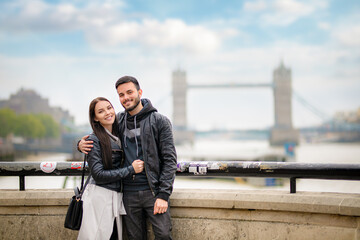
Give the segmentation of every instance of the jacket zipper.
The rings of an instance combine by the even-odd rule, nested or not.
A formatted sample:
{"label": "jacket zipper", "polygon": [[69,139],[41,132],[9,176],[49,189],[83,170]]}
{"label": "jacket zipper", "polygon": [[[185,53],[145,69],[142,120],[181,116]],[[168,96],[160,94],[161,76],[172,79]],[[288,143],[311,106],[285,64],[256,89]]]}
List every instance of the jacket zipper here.
{"label": "jacket zipper", "polygon": [[[144,129],[144,126],[141,126],[140,130],[141,144],[142,149],[144,158],[143,161],[144,159],[144,168],[148,183],[151,191],[154,197],[155,197],[155,194],[152,187],[148,176],[146,163],[147,161],[147,154],[145,150],[144,152],[144,143],[143,134],[144,134],[142,129]],[[145,125],[145,123],[144,123],[140,125]]]}
{"label": "jacket zipper", "polygon": [[[124,162],[124,150],[123,152],[122,147],[121,145],[120,150],[116,149],[112,149],[114,148],[110,149],[112,150],[112,159],[114,155],[114,153],[119,153],[120,155],[121,160],[120,161],[120,166],[122,169]],[[120,182],[120,192],[123,192],[123,183],[121,179]]]}

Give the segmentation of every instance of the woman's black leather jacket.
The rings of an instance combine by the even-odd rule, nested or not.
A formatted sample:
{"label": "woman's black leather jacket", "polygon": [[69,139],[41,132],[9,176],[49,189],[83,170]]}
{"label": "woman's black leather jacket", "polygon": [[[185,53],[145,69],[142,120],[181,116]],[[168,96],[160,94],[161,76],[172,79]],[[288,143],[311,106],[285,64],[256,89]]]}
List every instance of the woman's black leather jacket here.
{"label": "woman's black leather jacket", "polygon": [[112,154],[112,159],[113,169],[109,170],[104,169],[104,166],[102,161],[100,141],[94,133],[90,134],[88,140],[93,140],[93,146],[92,150],[88,154],[88,158],[87,158],[91,173],[92,178],[95,180],[96,185],[115,191],[120,192],[121,190],[121,179],[131,174],[136,174],[132,166],[130,166],[125,168],[121,168],[123,160],[123,152],[121,148],[115,143],[111,140]]}

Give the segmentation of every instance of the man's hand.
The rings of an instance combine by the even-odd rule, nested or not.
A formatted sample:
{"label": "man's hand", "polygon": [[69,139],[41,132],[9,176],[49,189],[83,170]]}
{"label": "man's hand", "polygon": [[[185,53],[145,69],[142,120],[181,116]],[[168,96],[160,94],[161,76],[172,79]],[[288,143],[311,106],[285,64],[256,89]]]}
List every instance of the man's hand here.
{"label": "man's hand", "polygon": [[144,167],[144,161],[137,159],[139,160],[134,160],[132,164],[132,165],[134,169],[135,173],[139,173],[143,171]]}
{"label": "man's hand", "polygon": [[162,214],[166,212],[168,208],[168,202],[162,199],[158,198],[155,203],[154,206],[154,215],[158,214]]}
{"label": "man's hand", "polygon": [[89,153],[87,152],[90,152],[93,146],[93,144],[92,146],[93,141],[89,141],[85,140],[89,137],[89,135],[85,135],[87,136],[82,137],[78,145],[79,150],[84,153],[87,154]]}

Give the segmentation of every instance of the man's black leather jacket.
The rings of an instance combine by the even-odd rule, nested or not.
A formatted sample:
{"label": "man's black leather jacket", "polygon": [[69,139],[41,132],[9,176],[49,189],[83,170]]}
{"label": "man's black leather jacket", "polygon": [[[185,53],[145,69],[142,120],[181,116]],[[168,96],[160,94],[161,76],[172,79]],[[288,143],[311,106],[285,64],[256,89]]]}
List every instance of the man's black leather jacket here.
{"label": "man's black leather jacket", "polygon": [[96,135],[92,132],[87,140],[93,140],[93,146],[92,150],[88,154],[88,162],[90,169],[92,178],[95,180],[96,185],[112,190],[119,192],[121,191],[121,179],[131,174],[136,174],[132,166],[125,168],[121,168],[123,161],[123,152],[121,148],[115,143],[111,140],[112,154],[112,159],[113,169],[109,170],[104,169],[104,166],[102,160],[100,142]]}
{"label": "man's black leather jacket", "polygon": [[[177,167],[177,156],[174,143],[171,123],[168,118],[156,112],[152,112],[145,118],[140,121],[140,131],[141,143],[144,161],[145,171],[150,188],[154,196],[163,199],[167,201],[173,190],[173,184]],[[125,113],[123,112],[118,115],[120,129],[120,133],[123,134],[124,130]],[[121,144],[124,144],[123,140]]]}

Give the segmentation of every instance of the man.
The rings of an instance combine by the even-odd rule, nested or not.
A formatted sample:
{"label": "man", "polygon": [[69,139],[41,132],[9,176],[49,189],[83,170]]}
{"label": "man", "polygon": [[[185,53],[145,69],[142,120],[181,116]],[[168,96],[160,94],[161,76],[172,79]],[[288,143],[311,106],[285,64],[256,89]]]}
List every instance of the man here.
{"label": "man", "polygon": [[[117,81],[115,86],[121,103],[126,111],[118,114],[121,138],[125,156],[124,167],[130,166],[134,160],[139,159],[144,161],[144,171],[138,174],[133,175],[123,180],[123,200],[127,215],[124,216],[124,220],[125,226],[129,239],[146,239],[146,217],[151,221],[156,239],[171,239],[171,223],[169,207],[169,197],[172,192],[173,184],[175,177],[177,157],[173,139],[171,124],[167,117],[159,114],[148,99],[141,99],[142,95],[142,91],[138,82],[134,77],[124,76]],[[92,149],[91,141],[85,141],[86,135],[79,143],[79,148],[82,152],[86,153]]]}

